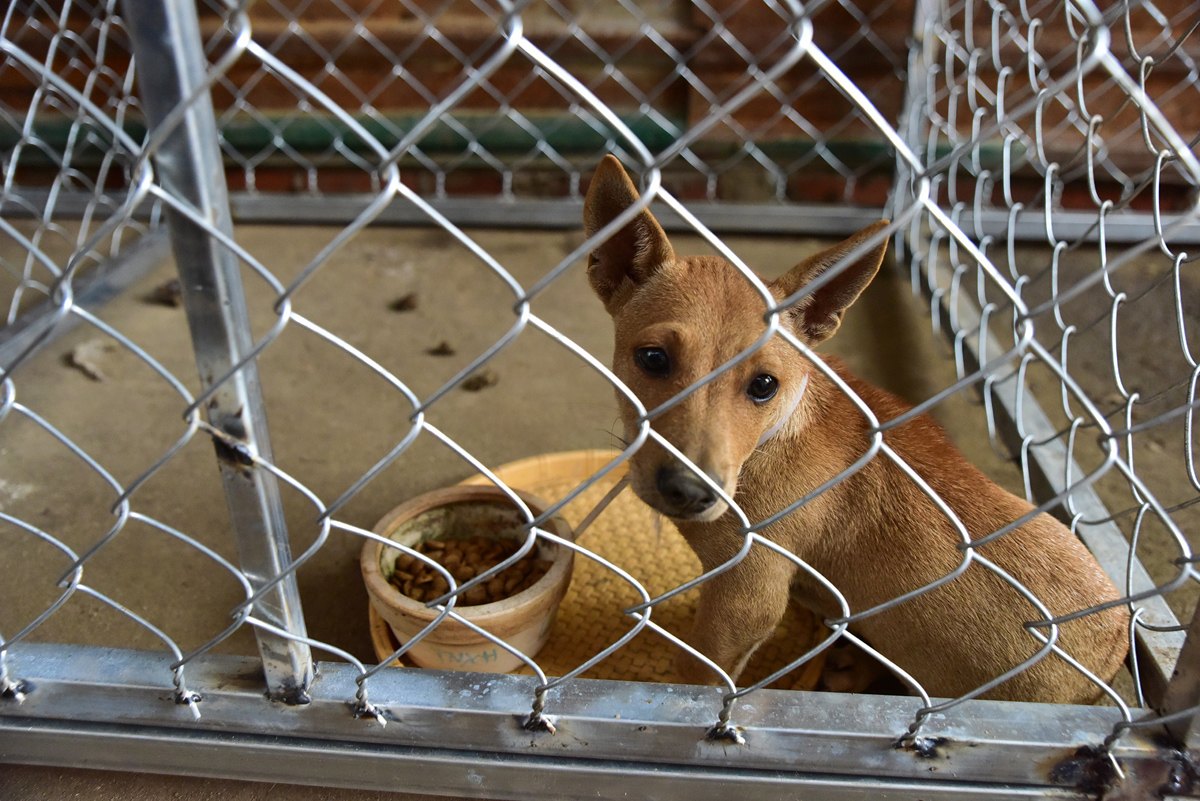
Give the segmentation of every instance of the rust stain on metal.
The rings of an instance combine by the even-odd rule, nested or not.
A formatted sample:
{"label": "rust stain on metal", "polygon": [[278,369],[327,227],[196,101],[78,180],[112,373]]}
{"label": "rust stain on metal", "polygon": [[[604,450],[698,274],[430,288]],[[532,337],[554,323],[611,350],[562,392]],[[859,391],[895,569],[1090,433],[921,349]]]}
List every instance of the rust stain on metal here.
{"label": "rust stain on metal", "polygon": [[539,712],[532,712],[527,715],[519,715],[515,716],[519,726],[525,731],[536,734],[547,734],[554,735],[558,730],[552,717]]}
{"label": "rust stain on metal", "polygon": [[705,739],[710,742],[737,745],[746,745],[742,727],[726,723],[713,726],[706,734]]}
{"label": "rust stain on metal", "polygon": [[1048,767],[1047,776],[1053,783],[1075,787],[1081,791],[1100,797],[1111,787],[1117,777],[1115,769],[1106,751],[1098,746],[1086,745],[1078,748],[1067,758],[1051,763]]}
{"label": "rust stain on metal", "polygon": [[950,754],[946,750],[950,743],[949,739],[945,737],[917,737],[907,741],[899,741],[895,744],[896,748],[906,750],[920,758],[927,759],[949,758]]}
{"label": "rust stain on metal", "polygon": [[222,464],[249,467],[254,465],[253,459],[245,449],[238,444],[230,442],[214,433],[212,438],[218,458]]}
{"label": "rust stain on metal", "polygon": [[1170,795],[1175,796],[1200,796],[1200,766],[1193,754],[1173,741],[1171,737],[1164,733],[1161,738],[1156,738],[1156,743],[1164,749],[1163,754],[1165,776],[1157,792],[1159,797]]}

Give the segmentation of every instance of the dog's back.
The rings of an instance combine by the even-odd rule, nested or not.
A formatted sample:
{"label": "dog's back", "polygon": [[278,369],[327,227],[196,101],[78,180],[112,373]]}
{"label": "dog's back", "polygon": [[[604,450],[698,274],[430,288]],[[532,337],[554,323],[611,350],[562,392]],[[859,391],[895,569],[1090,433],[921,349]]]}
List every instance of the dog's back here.
{"label": "dog's back", "polygon": [[[830,593],[789,559],[760,545],[731,565],[745,542],[740,519],[720,494],[730,495],[753,525],[771,518],[807,496],[805,503],[760,532],[813,567],[837,587],[855,614],[904,598],[855,624],[871,645],[937,696],[969,693],[1018,666],[1038,651],[1041,644],[1023,625],[1047,617],[1025,593],[1035,596],[1055,618],[1117,600],[1116,588],[1083,545],[1062,525],[1045,513],[975,549],[959,547],[999,531],[1032,510],[1026,502],[1004,491],[967,462],[928,416],[885,428],[880,449],[864,461],[869,449],[880,444],[857,403],[781,334],[812,348],[835,333],[847,309],[879,269],[887,243],[883,221],[800,263],[767,286],[777,304],[794,297],[796,301],[773,318],[780,330],[767,336],[767,301],[730,263],[716,257],[678,257],[650,211],[642,210],[596,249],[589,258],[588,279],[615,321],[614,372],[652,414],[654,432],[671,446],[647,439],[630,460],[631,487],[646,503],[672,518],[708,571],[727,565],[703,583],[690,643],[734,679],[758,645],[773,634],[794,589],[829,619],[843,616]],[[1056,645],[1103,681],[1111,679],[1126,654],[1128,613],[1121,606],[1083,616],[1060,627]],[[1052,652],[989,692],[989,698],[1084,703],[1097,697],[1100,687]],[[585,203],[585,227],[592,236],[636,202],[637,192],[617,161],[609,156],[598,168]],[[837,360],[828,360],[842,381],[885,423],[910,410],[903,401],[854,377]],[[677,666],[684,681],[713,683],[718,674],[690,653],[681,652]],[[627,439],[633,440],[644,424],[639,410],[618,392]],[[679,395],[707,375],[710,379],[680,399]],[[985,559],[1012,579],[1011,584],[983,563]],[[962,523],[967,535],[957,530],[948,511]]]}
{"label": "dog's back", "polygon": [[[812,504],[780,522],[771,537],[789,545],[837,586],[857,613],[947,577],[963,563],[962,536],[945,513],[892,459],[881,453]],[[885,656],[903,666],[931,692],[951,697],[963,694],[1016,666],[1041,647],[1022,625],[1045,616],[1013,586],[977,560],[951,582],[862,620],[856,628]],[[870,446],[867,420],[831,381],[817,376],[811,380],[829,424],[786,435],[747,459],[735,501],[756,511],[781,508],[796,497],[797,485],[814,487],[853,464]],[[1116,587],[1071,531],[1045,513],[979,547],[977,553],[1033,593],[1055,618],[1119,598]],[[961,522],[974,541],[1020,519],[1034,508],[988,479],[962,456],[932,419],[923,414],[884,432],[883,441],[918,475]],[[1112,678],[1125,656],[1128,616],[1125,607],[1115,607],[1062,624],[1056,644],[1104,682]],[[1056,654],[1049,654],[984,697],[1083,703],[1094,701],[1101,689]],[[912,408],[898,398],[855,377],[837,358],[825,360],[883,423]],[[815,600],[826,594],[810,587],[807,594]],[[823,614],[834,614],[828,602],[818,604]]]}

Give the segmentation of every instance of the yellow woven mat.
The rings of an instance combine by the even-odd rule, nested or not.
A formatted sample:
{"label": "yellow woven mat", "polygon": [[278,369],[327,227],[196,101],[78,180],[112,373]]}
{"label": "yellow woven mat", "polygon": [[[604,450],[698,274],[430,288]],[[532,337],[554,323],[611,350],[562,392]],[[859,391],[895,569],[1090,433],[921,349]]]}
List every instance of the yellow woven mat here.
{"label": "yellow woven mat", "polygon": [[[580,545],[629,572],[654,598],[700,574],[700,563],[672,524],[648,508],[628,489],[621,493],[578,539]],[[628,632],[636,622],[621,611],[641,601],[639,595],[627,581],[592,558],[576,553],[573,580],[559,610],[549,641],[535,659],[548,676],[559,676],[574,669]],[[616,456],[609,451],[576,451],[535,457],[506,465],[493,471],[505,483],[554,503]],[[643,630],[635,638],[581,675],[586,678],[659,682],[676,681],[671,664],[678,647],[654,631]],[[737,683],[742,686],[753,684],[800,656],[819,641],[826,631],[807,611],[790,608],[774,637],[758,650]],[[652,620],[678,637],[689,633],[699,591],[695,589],[653,607]],[[563,509],[563,515],[574,529],[625,472],[622,465]],[[813,689],[819,677],[824,657],[819,657],[770,686],[784,689]],[[372,611],[372,631],[379,659],[398,648],[388,628]],[[478,477],[463,483],[487,483]],[[515,672],[532,673],[527,667]]]}

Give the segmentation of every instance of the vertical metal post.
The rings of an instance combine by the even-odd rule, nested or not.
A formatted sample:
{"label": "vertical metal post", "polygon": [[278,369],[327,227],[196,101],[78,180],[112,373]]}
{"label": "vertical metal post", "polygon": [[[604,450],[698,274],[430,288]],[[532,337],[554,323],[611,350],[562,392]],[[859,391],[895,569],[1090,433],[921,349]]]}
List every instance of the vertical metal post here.
{"label": "vertical metal post", "polygon": [[[1180,713],[1200,705],[1200,606],[1193,616],[1184,644],[1180,650],[1176,665],[1166,689],[1159,711],[1163,717]],[[1183,716],[1166,724],[1168,731],[1180,742],[1191,748],[1200,747],[1200,716],[1193,714]]]}
{"label": "vertical metal post", "polygon": [[[914,153],[923,156],[926,149],[924,145],[928,129],[927,75],[931,60],[933,44],[927,40],[932,20],[942,12],[942,0],[916,0],[913,11],[912,34],[910,38],[904,98],[898,121],[897,131]],[[891,200],[891,217],[898,220],[906,207],[912,203],[911,186],[914,176],[911,168],[905,159],[897,157]],[[903,255],[904,232],[898,232],[896,239],[898,257]],[[897,268],[903,263],[897,258]]]}
{"label": "vertical metal post", "polygon": [[[233,230],[215,116],[209,91],[201,92],[154,156],[157,178],[164,189],[193,207],[204,226],[168,209],[167,218],[202,387],[206,391],[252,349],[252,337],[237,256],[207,233],[210,229],[232,237]],[[205,83],[206,63],[195,6],[191,0],[122,0],[135,57],[137,82],[149,125],[158,126],[184,100]],[[276,477],[250,463],[222,441],[215,442],[242,569],[255,590],[280,574],[292,559]],[[251,361],[217,389],[205,405],[208,422],[252,453],[270,462],[272,455],[256,363]],[[305,703],[313,669],[309,645],[260,629],[255,629],[270,696],[291,703]],[[294,575],[286,577],[254,604],[253,615],[292,635],[307,636]]]}

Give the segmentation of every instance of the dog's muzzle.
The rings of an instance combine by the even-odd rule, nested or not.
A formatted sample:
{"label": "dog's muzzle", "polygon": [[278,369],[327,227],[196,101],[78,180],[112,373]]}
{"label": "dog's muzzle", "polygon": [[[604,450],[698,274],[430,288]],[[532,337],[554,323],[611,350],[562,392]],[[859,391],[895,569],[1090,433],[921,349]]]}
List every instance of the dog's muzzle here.
{"label": "dog's muzzle", "polygon": [[[664,503],[669,508],[661,510],[669,515],[686,518],[698,516],[712,508],[720,499],[719,494],[689,469],[681,466],[676,467],[664,466],[656,473],[656,487]],[[722,482],[718,477],[708,474],[718,486]]]}

